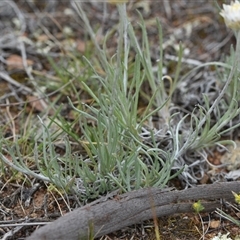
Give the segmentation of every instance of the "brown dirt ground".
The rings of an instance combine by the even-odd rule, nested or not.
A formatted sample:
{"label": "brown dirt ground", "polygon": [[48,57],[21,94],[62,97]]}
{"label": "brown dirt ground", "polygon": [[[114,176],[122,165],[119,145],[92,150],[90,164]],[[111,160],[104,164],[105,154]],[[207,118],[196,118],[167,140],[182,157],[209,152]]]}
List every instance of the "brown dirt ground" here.
{"label": "brown dirt ground", "polygon": [[[136,8],[142,13],[147,26],[154,59],[154,50],[157,44],[157,37],[155,25],[155,18],[159,19],[163,28],[165,43],[175,35],[173,42],[166,47],[165,53],[174,54],[173,44],[181,41],[189,50],[188,58],[198,60],[203,62],[219,60],[223,53],[229,53],[230,45],[235,43],[234,36],[225,26],[215,6],[213,1],[203,0],[194,1],[186,0],[173,0],[168,2],[160,1],[131,1],[128,7],[129,15],[137,30],[137,19]],[[64,196],[51,186],[27,177],[15,172],[15,176],[8,168],[2,167],[4,174],[0,174],[0,236],[4,236],[12,230],[17,230],[12,236],[3,239],[22,239],[27,236],[42,223],[51,221],[73,209],[79,206],[75,199]],[[36,38],[33,33],[37,31],[37,22],[40,18],[42,23],[62,44],[66,44],[65,37],[62,33],[64,27],[70,27],[73,31],[71,39],[80,53],[84,53],[86,48],[84,28],[80,26],[71,16],[63,15],[63,11],[70,7],[68,1],[58,1],[55,5],[47,4],[48,1],[34,1],[30,4],[26,1],[19,0],[15,2],[20,11],[24,13],[25,17],[30,23],[23,33],[30,40],[40,42],[49,41],[49,36],[42,34]],[[180,214],[164,218],[158,219],[158,224],[162,240],[167,239],[209,239],[220,231],[224,233],[228,231],[234,236],[240,234],[240,230],[233,224],[222,219],[213,212],[199,216],[194,214]],[[111,28],[117,23],[116,7],[112,5],[108,7],[108,14],[104,19],[102,14],[103,8],[102,4],[93,2],[84,5],[92,24],[101,28],[99,39]],[[154,224],[151,220],[138,225],[132,226],[102,237],[101,239],[155,239]],[[21,82],[26,77],[18,51],[13,47],[6,47],[4,50],[6,62],[5,68],[14,80]],[[28,64],[33,66],[36,71],[43,71],[51,76],[51,69],[46,60],[37,55],[35,49],[27,49]],[[0,11],[0,16],[3,20],[0,27],[4,30],[9,29],[11,24],[9,18],[14,13]],[[0,97],[8,90],[11,85],[0,79]],[[5,225],[14,223],[32,223],[33,227],[25,225],[20,229]],[[220,164],[221,154],[216,152],[216,156],[212,156],[208,159],[215,164]],[[108,44],[110,53],[114,53],[116,38]],[[24,179],[34,182],[35,190],[24,183]],[[30,105],[36,112],[41,111],[41,106]],[[14,107],[9,110],[18,113],[21,109]],[[58,52],[63,50],[56,47],[50,51]],[[6,137],[9,133],[6,128]],[[221,5],[223,1],[217,1]],[[234,215],[234,211],[228,210]],[[15,126],[19,127],[17,121]],[[178,186],[177,180],[174,184]]]}

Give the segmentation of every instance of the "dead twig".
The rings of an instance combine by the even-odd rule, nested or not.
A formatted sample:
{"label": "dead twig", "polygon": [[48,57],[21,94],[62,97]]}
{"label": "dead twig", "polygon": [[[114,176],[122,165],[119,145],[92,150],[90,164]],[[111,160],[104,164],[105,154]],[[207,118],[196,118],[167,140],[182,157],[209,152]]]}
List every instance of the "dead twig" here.
{"label": "dead twig", "polygon": [[41,239],[50,240],[57,239],[61,240],[66,239],[88,239],[89,230],[96,238],[110,233],[131,225],[153,218],[152,209],[153,208],[152,203],[154,203],[154,209],[157,217],[168,216],[176,213],[193,212],[192,204],[197,200],[201,200],[206,212],[213,211],[222,204],[218,199],[224,199],[230,202],[234,202],[234,198],[231,191],[240,192],[240,186],[239,182],[223,182],[209,185],[202,185],[192,188],[179,191],[165,191],[155,188],[143,189],[126,193],[122,195],[116,196],[106,201],[92,205],[87,205],[67,214],[50,224],[35,231],[27,240]]}

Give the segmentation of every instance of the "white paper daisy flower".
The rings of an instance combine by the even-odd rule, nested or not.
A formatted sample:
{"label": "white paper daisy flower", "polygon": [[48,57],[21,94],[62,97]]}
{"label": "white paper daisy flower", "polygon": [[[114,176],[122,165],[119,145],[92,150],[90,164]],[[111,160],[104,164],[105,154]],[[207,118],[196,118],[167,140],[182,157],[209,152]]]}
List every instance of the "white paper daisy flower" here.
{"label": "white paper daisy flower", "polygon": [[236,2],[231,2],[231,4],[229,5],[223,4],[223,9],[220,13],[220,14],[224,19],[227,26],[228,27],[232,29],[232,30],[236,30],[236,31],[240,30],[240,2],[236,0],[234,1]]}

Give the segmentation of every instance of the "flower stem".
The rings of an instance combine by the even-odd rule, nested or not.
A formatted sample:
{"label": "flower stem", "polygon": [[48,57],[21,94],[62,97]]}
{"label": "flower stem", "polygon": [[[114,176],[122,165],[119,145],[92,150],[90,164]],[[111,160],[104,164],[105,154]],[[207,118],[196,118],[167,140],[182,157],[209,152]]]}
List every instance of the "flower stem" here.
{"label": "flower stem", "polygon": [[221,100],[228,87],[232,80],[235,74],[238,69],[238,68],[240,61],[240,32],[239,30],[236,34],[237,41],[235,57],[233,66],[232,67],[230,73],[226,82],[223,88],[220,92],[219,96],[217,97],[208,111],[205,116],[200,122],[198,127],[201,128],[214,109]]}
{"label": "flower stem", "polygon": [[235,61],[237,66],[239,66],[240,62],[240,30],[238,31],[237,31],[236,35],[237,43],[236,48]]}

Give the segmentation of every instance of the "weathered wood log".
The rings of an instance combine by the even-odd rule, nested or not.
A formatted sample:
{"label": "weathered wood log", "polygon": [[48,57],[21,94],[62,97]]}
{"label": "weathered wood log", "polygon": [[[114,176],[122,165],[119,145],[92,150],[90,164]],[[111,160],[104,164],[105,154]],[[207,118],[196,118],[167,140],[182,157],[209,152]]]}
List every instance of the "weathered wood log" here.
{"label": "weathered wood log", "polygon": [[240,192],[240,182],[223,182],[206,185],[202,185],[189,189],[179,191],[175,190],[162,190],[155,188],[142,189],[115,196],[111,199],[102,202],[98,202],[84,206],[69,213],[49,224],[37,230],[29,237],[25,240],[52,240],[56,239],[60,240],[71,239],[71,240],[88,239],[89,231],[91,231],[97,237],[107,234],[131,225],[145,220],[152,219],[154,215],[159,217],[171,215],[177,213],[193,212],[192,204],[196,201],[201,200],[202,205],[205,207],[204,211],[212,211],[221,206],[219,199],[224,199],[229,202],[234,202],[234,198],[231,191]]}

